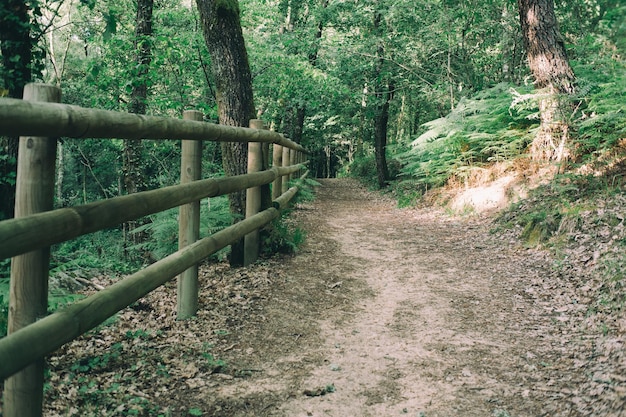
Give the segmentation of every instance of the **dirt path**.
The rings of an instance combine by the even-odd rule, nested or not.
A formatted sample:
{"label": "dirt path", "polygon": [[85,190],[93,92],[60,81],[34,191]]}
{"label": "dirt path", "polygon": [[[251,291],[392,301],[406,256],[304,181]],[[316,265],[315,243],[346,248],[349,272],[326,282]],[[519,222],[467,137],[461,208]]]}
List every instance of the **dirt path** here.
{"label": "dirt path", "polygon": [[[571,279],[558,277],[539,253],[519,248],[516,239],[489,233],[489,219],[450,217],[431,209],[397,209],[394,202],[364,189],[355,180],[323,180],[315,201],[300,205],[289,218],[307,233],[306,243],[296,256],[276,258],[234,271],[222,263],[203,268],[198,318],[182,322],[175,317],[175,282],[161,288],[118,316],[114,323],[68,345],[51,358],[51,377],[46,396],[46,415],[164,416],[283,417],[315,416],[356,417],[404,415],[425,417],[626,416],[626,386],[622,375],[595,353],[596,339],[579,330],[589,303],[568,289]],[[603,342],[604,352],[620,351],[621,341],[606,337]]]}
{"label": "dirt path", "polygon": [[[491,238],[484,221],[452,218],[423,211],[395,209],[394,203],[367,191],[352,180],[325,180],[317,193],[317,200],[296,214],[308,234],[307,245],[281,272],[282,284],[254,331],[234,342],[239,346],[227,360],[234,363],[244,360],[259,375],[217,387],[217,393],[225,401],[249,397],[247,410],[227,407],[226,415],[309,416],[382,416],[407,414],[414,416],[522,416],[551,415],[569,408],[550,400],[550,375],[538,376],[538,368],[550,366],[557,353],[545,328],[553,325],[548,314],[525,297],[523,285],[542,273],[544,265],[528,265],[508,243]],[[271,392],[261,408],[251,397]],[[238,353],[248,353],[245,360]]]}
{"label": "dirt path", "polygon": [[[320,321],[324,362],[314,367],[303,386],[323,386],[332,382],[337,390],[333,394],[310,399],[297,397],[280,408],[288,415],[376,416],[423,413],[429,415],[489,415],[497,409],[530,412],[538,407],[530,400],[525,402],[517,381],[507,377],[512,371],[525,365],[527,355],[536,343],[506,324],[512,321],[516,303],[511,294],[502,294],[501,274],[511,275],[510,260],[502,260],[493,246],[487,246],[477,235],[485,231],[460,221],[443,221],[435,216],[408,210],[397,210],[387,202],[373,199],[352,182],[328,181],[320,191],[318,210],[335,215],[320,230],[339,245],[335,262],[346,262],[355,268],[345,277],[365,284],[372,295],[356,298],[357,311],[353,314],[342,314]],[[333,195],[344,196],[340,201],[332,202]],[[503,261],[505,272],[498,268]]]}

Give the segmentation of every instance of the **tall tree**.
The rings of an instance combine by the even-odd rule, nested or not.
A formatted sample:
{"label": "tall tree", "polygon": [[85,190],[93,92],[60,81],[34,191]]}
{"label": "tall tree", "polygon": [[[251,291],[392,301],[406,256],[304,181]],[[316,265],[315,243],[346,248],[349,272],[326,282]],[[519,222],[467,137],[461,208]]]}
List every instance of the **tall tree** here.
{"label": "tall tree", "polygon": [[[32,52],[34,40],[31,34],[30,8],[28,0],[3,0],[0,4],[0,46],[2,54],[2,69],[4,93],[0,96],[7,95],[13,98],[22,98],[24,85],[32,80]],[[0,193],[3,197],[0,201],[0,219],[13,217],[15,200],[15,189],[16,165],[18,150],[18,137],[5,137],[0,139],[0,148],[5,156],[0,157]]]}
{"label": "tall tree", "polygon": [[[137,0],[136,22],[134,43],[135,59],[135,64],[133,72],[132,87],[129,105],[129,112],[137,114],[145,114],[147,106],[148,84],[148,74],[152,56],[151,50],[152,38],[152,28],[153,0]],[[123,153],[123,178],[125,191],[129,194],[144,190],[146,186],[142,164],[142,143],[140,139],[125,139]],[[125,231],[130,233],[137,225],[137,221],[125,223]],[[141,239],[141,235],[134,235],[132,241],[137,244]]]}
{"label": "tall tree", "polygon": [[374,30],[378,39],[376,47],[377,63],[375,69],[375,77],[374,93],[376,100],[375,104],[374,125],[374,145],[378,184],[379,188],[383,188],[387,186],[390,178],[386,156],[388,124],[389,118],[389,108],[390,102],[393,96],[393,84],[389,82],[385,73],[385,46],[383,40],[381,24],[382,20],[382,13],[376,10],[374,18]]}
{"label": "tall tree", "polygon": [[[153,0],[137,0],[137,6],[135,36],[134,44],[135,56],[131,95],[129,105],[129,112],[137,114],[145,114],[147,106],[148,80],[148,75],[151,58]],[[139,191],[144,188],[144,182],[141,166],[141,156],[142,146],[140,140],[130,139],[124,141],[124,161],[123,166],[125,191],[130,194]]]}
{"label": "tall tree", "polygon": [[[205,39],[211,58],[212,73],[215,79],[219,121],[222,125],[237,126],[248,126],[250,120],[255,117],[255,110],[252,86],[252,78],[240,20],[240,8],[237,0],[196,0]],[[222,143],[223,168],[227,176],[240,175],[247,172],[247,145],[242,143]],[[229,195],[230,209],[236,221],[245,215],[245,191]],[[243,239],[231,246],[230,262],[232,266],[243,266]]]}
{"label": "tall tree", "polygon": [[518,0],[520,20],[529,66],[535,79],[535,87],[541,90],[541,96],[539,105],[541,121],[540,129],[531,147],[531,153],[534,159],[560,161],[568,157],[569,125],[568,121],[572,108],[566,96],[575,92],[575,76],[568,60],[563,40],[558,30],[553,0]]}

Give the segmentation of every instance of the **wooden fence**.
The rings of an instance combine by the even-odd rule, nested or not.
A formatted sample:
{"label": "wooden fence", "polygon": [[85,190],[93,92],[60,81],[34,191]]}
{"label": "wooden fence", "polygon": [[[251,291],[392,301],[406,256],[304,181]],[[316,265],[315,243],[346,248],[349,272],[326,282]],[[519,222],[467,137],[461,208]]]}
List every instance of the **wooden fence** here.
{"label": "wooden fence", "polygon": [[[177,314],[182,319],[195,315],[198,304],[198,262],[245,236],[245,264],[255,262],[259,252],[258,230],[277,217],[297,192],[297,187],[288,188],[286,184],[303,170],[305,149],[282,135],[262,129],[262,121],[251,121],[251,128],[237,128],[202,122],[202,113],[186,111],[182,120],[84,108],[51,102],[60,101],[60,89],[49,85],[29,84],[25,89],[24,100],[0,98],[0,135],[20,135],[15,218],[0,222],[0,259],[11,257],[10,307],[8,335],[0,340],[0,378],[5,379],[3,417],[29,417],[42,415],[44,357],[68,342],[78,337],[178,275]],[[48,269],[50,245],[166,210],[180,205],[179,250],[163,259],[90,296],[47,316]],[[79,206],[52,210],[56,145],[58,136],[78,138],[159,139],[181,139],[181,184],[113,198]],[[202,140],[244,142],[249,144],[248,175],[200,180],[201,144]],[[247,190],[246,219],[204,239],[198,240],[200,199]],[[269,144],[273,144],[273,168],[263,170],[268,164]],[[272,196],[264,199],[261,192],[267,192],[272,183]],[[263,201],[273,199],[270,207],[263,207]]]}

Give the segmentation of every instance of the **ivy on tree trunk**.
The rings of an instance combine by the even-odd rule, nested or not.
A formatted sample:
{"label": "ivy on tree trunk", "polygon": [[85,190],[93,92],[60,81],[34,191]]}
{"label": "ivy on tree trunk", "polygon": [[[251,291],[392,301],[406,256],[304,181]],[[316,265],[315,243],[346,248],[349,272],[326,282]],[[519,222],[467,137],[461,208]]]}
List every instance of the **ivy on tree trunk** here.
{"label": "ivy on tree trunk", "polygon": [[[224,125],[246,127],[255,116],[251,73],[240,21],[240,10],[237,0],[196,0],[203,29],[204,36],[211,59],[212,72],[215,80],[219,122]],[[229,176],[245,174],[247,170],[247,143],[222,143],[222,157],[225,174]],[[237,222],[245,215],[245,191],[229,194],[230,211]],[[235,266],[243,266],[243,239],[231,245],[230,265]]]}
{"label": "ivy on tree trunk", "polygon": [[[135,68],[133,72],[132,88],[128,111],[137,114],[145,114],[147,106],[148,80],[148,74],[151,58],[152,17],[153,11],[153,0],[137,0],[137,7],[135,37]],[[123,167],[125,191],[129,194],[145,190],[145,181],[143,177],[142,160],[142,145],[141,140],[131,139],[124,141],[124,162]]]}
{"label": "ivy on tree trunk", "polygon": [[[137,114],[146,114],[148,87],[148,75],[151,58],[152,19],[153,9],[153,0],[137,0],[137,6],[135,36],[134,44],[136,57],[135,62],[135,67],[133,71],[132,88],[128,111]],[[124,187],[127,194],[135,193],[146,189],[145,181],[142,163],[142,142],[138,139],[125,139],[124,143],[123,164],[123,173]],[[125,225],[126,231],[130,232],[139,225],[134,221]],[[134,235],[132,241],[136,244],[141,240],[141,236]]]}

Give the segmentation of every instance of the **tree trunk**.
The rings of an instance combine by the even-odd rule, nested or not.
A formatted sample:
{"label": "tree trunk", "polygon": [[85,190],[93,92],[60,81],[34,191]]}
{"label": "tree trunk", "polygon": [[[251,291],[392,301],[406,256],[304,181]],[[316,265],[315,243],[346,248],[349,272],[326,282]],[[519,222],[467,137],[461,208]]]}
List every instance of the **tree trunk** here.
{"label": "tree trunk", "polygon": [[377,52],[378,62],[376,63],[375,78],[376,82],[374,94],[376,98],[376,112],[374,118],[374,134],[375,156],[377,173],[378,185],[381,189],[388,185],[389,178],[389,174],[386,156],[387,136],[389,113],[389,104],[393,94],[393,86],[390,82],[385,82],[386,76],[384,72],[385,56],[385,50],[380,27],[382,16],[380,12],[377,12],[374,19],[374,26],[380,38],[378,42]]}
{"label": "tree trunk", "polygon": [[376,113],[374,122],[375,156],[377,172],[378,186],[382,189],[388,185],[389,178],[389,174],[386,156],[387,136],[389,113],[389,94],[388,91],[385,95],[384,101],[377,104]]}
{"label": "tree trunk", "polygon": [[[135,40],[136,66],[133,72],[132,89],[128,111],[137,114],[145,114],[148,88],[148,73],[151,60],[152,15],[153,11],[153,0],[137,0],[137,10],[136,19]],[[140,140],[126,139],[124,143],[124,161],[123,166],[125,191],[130,194],[145,189],[145,183],[141,166],[141,157],[142,145]]]}
{"label": "tree trunk", "polygon": [[575,76],[569,63],[563,41],[558,31],[553,0],[518,0],[521,27],[530,69],[535,79],[535,87],[541,91],[542,97],[539,104],[541,119],[540,129],[531,146],[531,154],[534,159],[560,161],[568,157],[569,120],[572,111],[572,107],[566,95],[572,94],[575,90]]}
{"label": "tree trunk", "polygon": [[[252,86],[252,79],[240,21],[240,12],[237,0],[196,0],[203,28],[204,37],[211,57],[212,72],[216,83],[216,95],[218,107],[219,122],[224,125],[246,127],[255,116]],[[222,157],[225,174],[230,176],[244,174],[247,169],[247,143],[222,143]],[[230,208],[236,222],[245,215],[245,192],[229,194]],[[231,246],[230,266],[243,266],[243,239]]]}
{"label": "tree trunk", "polygon": [[[3,0],[0,4],[0,46],[2,54],[2,65],[4,69],[4,83],[3,88],[8,90],[0,95],[21,99],[23,95],[24,85],[32,81],[31,65],[33,40],[31,36],[31,25],[29,15],[29,7],[25,0]],[[14,217],[15,193],[16,165],[18,152],[19,137],[0,137],[0,149],[6,157],[0,158],[0,193],[3,197],[0,201],[0,220],[4,218],[10,218]]]}
{"label": "tree trunk", "polygon": [[303,103],[299,105],[297,105],[295,109],[293,130],[291,139],[297,143],[301,143],[303,136],[303,130],[306,114],[306,107]]}
{"label": "tree trunk", "polygon": [[[148,89],[148,75],[151,58],[153,0],[137,0],[136,24],[134,45],[136,57],[135,62],[135,68],[132,73],[133,78],[131,94],[128,111],[137,114],[145,114]],[[142,141],[137,139],[125,139],[123,155],[123,182],[126,193],[130,194],[145,190],[146,186],[142,164]],[[125,234],[128,240],[136,244],[141,241],[142,237],[136,234],[128,239],[130,232],[138,226],[137,220],[125,224]]]}

